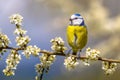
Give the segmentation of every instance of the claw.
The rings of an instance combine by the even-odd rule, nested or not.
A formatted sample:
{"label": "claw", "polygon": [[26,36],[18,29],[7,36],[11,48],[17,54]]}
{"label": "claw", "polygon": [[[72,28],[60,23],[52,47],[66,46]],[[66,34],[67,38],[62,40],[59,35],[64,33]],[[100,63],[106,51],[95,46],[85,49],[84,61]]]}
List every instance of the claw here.
{"label": "claw", "polygon": [[83,50],[79,50],[78,56],[80,59],[81,54],[79,53]]}

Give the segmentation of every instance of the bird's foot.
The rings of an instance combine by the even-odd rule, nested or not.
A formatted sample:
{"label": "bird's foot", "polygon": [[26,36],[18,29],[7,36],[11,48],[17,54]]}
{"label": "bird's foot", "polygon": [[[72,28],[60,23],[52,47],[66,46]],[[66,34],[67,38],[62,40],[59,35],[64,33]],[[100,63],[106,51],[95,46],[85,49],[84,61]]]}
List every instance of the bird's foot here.
{"label": "bird's foot", "polygon": [[83,50],[79,50],[78,55],[77,55],[79,59],[81,56],[80,52]]}

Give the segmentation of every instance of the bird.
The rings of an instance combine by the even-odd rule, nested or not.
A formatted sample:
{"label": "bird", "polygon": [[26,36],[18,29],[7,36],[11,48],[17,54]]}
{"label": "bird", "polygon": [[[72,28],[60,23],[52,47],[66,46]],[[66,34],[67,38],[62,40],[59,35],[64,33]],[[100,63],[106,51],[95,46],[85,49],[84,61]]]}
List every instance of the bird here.
{"label": "bird", "polygon": [[88,33],[87,28],[84,21],[83,17],[80,15],[82,14],[76,13],[72,15],[71,16],[69,20],[70,22],[66,30],[67,40],[68,43],[71,48],[72,52],[72,55],[77,55],[78,51],[81,52],[82,49],[86,46],[88,38]]}

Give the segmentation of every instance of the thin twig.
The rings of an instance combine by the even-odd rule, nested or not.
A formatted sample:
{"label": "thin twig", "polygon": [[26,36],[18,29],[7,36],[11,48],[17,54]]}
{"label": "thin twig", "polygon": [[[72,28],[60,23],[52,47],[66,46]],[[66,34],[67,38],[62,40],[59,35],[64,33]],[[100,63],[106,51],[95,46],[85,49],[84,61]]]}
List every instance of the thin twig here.
{"label": "thin twig", "polygon": [[42,74],[40,76],[40,80],[44,79],[43,78],[44,71],[45,69],[43,67],[42,72]]}

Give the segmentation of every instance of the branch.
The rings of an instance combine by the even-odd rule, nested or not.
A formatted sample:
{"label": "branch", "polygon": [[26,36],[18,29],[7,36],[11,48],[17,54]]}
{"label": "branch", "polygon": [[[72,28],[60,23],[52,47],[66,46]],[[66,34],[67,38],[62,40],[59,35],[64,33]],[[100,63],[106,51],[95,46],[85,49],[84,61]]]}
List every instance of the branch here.
{"label": "branch", "polygon": [[24,50],[24,48],[16,48],[8,46],[4,47],[0,47],[0,51],[2,49],[7,49],[19,51],[20,50]]}
{"label": "branch", "polygon": [[[42,50],[39,52],[42,53],[50,55],[55,55],[62,56],[66,56],[65,53],[58,53],[50,52]],[[105,61],[109,62],[120,63],[120,60],[109,59],[100,57],[97,59],[100,61]],[[81,57],[75,56],[77,59],[82,59],[80,60],[85,59],[89,59],[85,56],[79,56]]]}
{"label": "branch", "polygon": [[[65,54],[67,53],[59,52],[52,52],[44,50],[40,50],[40,52],[38,53],[50,55],[64,56],[69,56]],[[104,61],[116,63],[120,63],[120,60],[110,59],[99,57],[98,60],[100,61]],[[0,49],[10,49],[18,51],[20,50],[24,50],[24,48],[16,48],[8,46],[6,47],[1,47]],[[74,55],[72,55],[78,59],[82,60],[83,59],[89,59],[85,56],[79,56],[79,57]]]}

